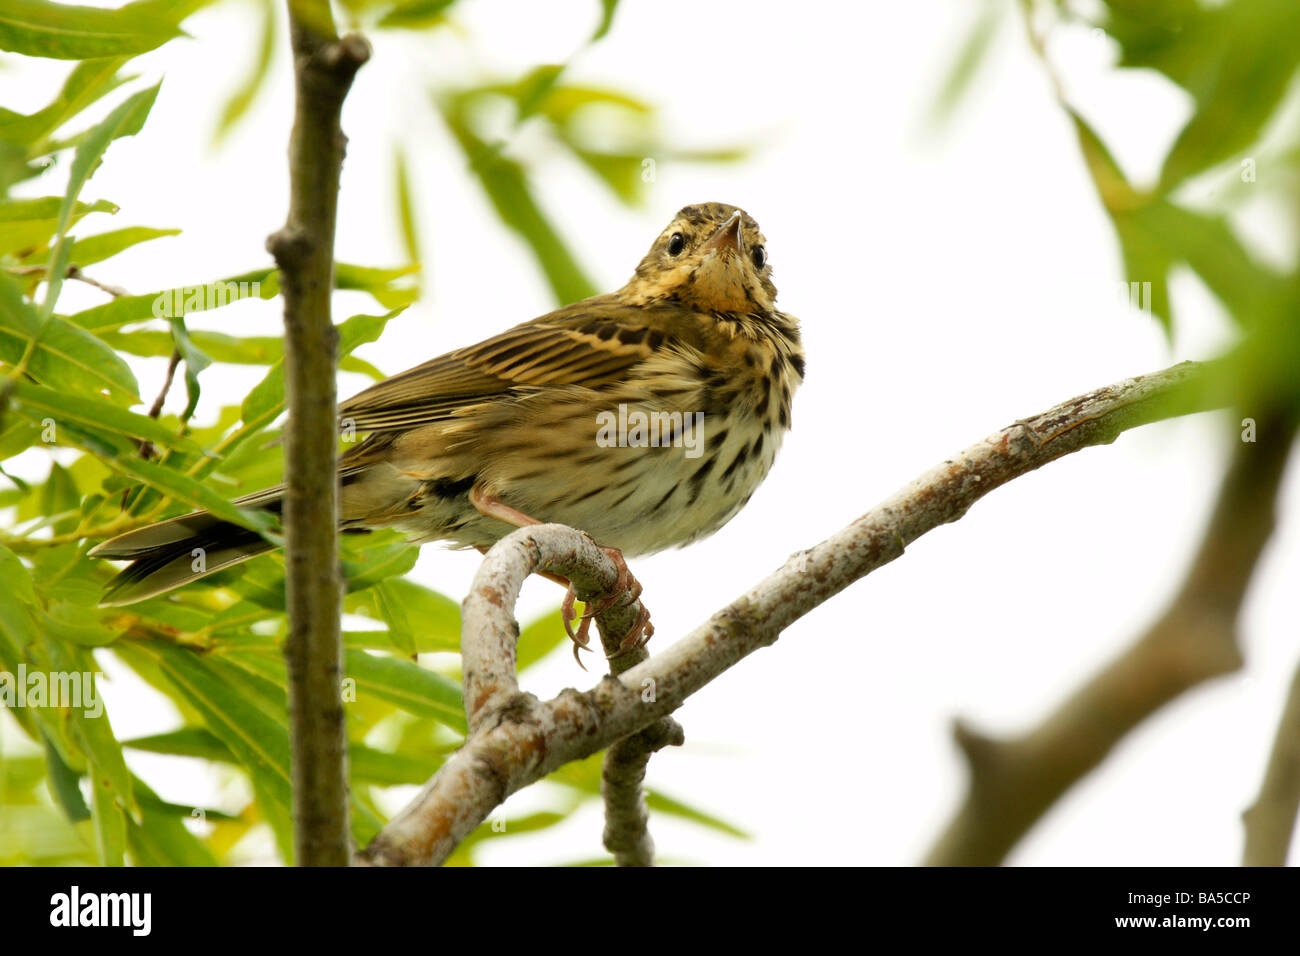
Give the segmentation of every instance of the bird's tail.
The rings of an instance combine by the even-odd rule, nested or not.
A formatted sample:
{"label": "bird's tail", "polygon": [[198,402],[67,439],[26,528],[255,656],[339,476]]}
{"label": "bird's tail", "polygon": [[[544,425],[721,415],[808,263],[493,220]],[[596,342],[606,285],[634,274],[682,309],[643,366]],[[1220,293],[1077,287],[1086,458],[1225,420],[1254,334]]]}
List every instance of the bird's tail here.
{"label": "bird's tail", "polygon": [[[108,582],[100,606],[121,606],[151,597],[272,550],[274,546],[256,532],[203,511],[182,516],[132,531],[99,544],[89,552],[91,557],[124,560],[132,562]],[[279,513],[283,491],[277,488],[251,496],[262,509]]]}

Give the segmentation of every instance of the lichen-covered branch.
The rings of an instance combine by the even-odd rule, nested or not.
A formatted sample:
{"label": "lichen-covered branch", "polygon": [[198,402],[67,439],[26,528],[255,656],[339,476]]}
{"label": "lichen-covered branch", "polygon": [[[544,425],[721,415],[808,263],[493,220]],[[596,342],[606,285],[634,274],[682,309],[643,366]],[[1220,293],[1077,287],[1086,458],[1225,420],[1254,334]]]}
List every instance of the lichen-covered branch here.
{"label": "lichen-covered branch", "polygon": [[345,143],[339,120],[342,104],[357,70],[369,58],[369,45],[359,36],[336,37],[326,2],[289,0],[296,91],[295,119],[290,141],[290,206],[286,225],[266,241],[277,262],[285,304],[285,390],[289,414],[285,431],[285,494],[283,512],[285,531],[289,633],[285,643],[291,724],[296,862],[300,865],[347,865],[350,855],[344,714],[340,690],[342,677],[340,623],[342,597],[337,538],[336,394],[337,336],[332,320],[333,255],[339,183]]}
{"label": "lichen-covered branch", "polygon": [[1166,609],[1145,634],[1075,692],[1039,726],[1017,738],[993,740],[958,722],[954,733],[968,765],[969,781],[965,799],[925,861],[932,865],[996,865],[1063,794],[1104,759],[1121,739],[1151,714],[1192,687],[1241,667],[1236,623],[1250,582],[1274,527],[1276,495],[1295,432],[1293,426],[1276,417],[1260,424],[1257,443],[1239,443],[1220,489],[1214,511],[1184,582]]}
{"label": "lichen-covered branch", "polygon": [[973,503],[1003,484],[1083,447],[1111,442],[1125,430],[1162,419],[1218,407],[1222,402],[1205,388],[1205,366],[1187,363],[1100,389],[1002,429],[931,470],[824,542],[791,557],[783,566],[676,643],[616,676],[607,676],[586,693],[568,689],[547,703],[518,691],[514,673],[514,602],[525,575],[540,569],[563,574],[590,590],[612,587],[616,573],[612,563],[585,535],[554,525],[520,529],[489,551],[464,608],[463,642],[470,735],[463,746],[361,854],[361,861],[378,865],[437,864],[506,797],[566,763],[587,757],[653,724],[678,708],[683,701],[750,653],[773,642],[794,621],[872,571],[902,555],[905,545],[938,526],[959,519]]}

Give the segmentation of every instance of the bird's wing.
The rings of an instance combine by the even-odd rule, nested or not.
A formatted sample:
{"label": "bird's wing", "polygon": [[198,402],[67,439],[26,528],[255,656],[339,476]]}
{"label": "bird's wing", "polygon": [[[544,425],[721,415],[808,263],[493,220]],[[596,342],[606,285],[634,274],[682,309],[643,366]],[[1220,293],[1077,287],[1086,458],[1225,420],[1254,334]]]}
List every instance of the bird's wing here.
{"label": "bird's wing", "polygon": [[543,386],[570,385],[598,386],[617,378],[662,347],[667,337],[662,322],[647,321],[646,309],[620,304],[613,296],[602,296],[575,304],[506,331],[480,343],[444,355],[378,383],[343,403],[338,410],[342,421],[363,432],[394,432],[448,418],[458,409],[498,396]]}

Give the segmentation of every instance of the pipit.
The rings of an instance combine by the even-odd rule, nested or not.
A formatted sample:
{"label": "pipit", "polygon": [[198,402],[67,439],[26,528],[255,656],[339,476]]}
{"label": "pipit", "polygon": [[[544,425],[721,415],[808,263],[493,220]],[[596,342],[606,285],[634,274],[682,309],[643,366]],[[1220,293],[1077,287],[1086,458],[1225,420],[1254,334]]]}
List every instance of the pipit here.
{"label": "pipit", "polygon": [[[399,528],[418,542],[439,541],[485,550],[516,527],[539,522],[558,522],[587,532],[614,558],[621,575],[614,597],[626,600],[640,592],[623,559],[693,542],[721,528],[744,506],[769,470],[791,420],[791,401],[805,369],[797,319],[778,310],[763,236],[752,217],[729,204],[707,203],[683,208],[650,248],[628,283],[616,292],[577,302],[377,383],[340,405],[340,422],[366,437],[339,458],[340,520],[342,529]],[[135,530],[96,546],[92,556],[131,561],[109,584],[102,603],[116,606],[142,600],[268,551],[274,546],[255,532],[200,511]],[[277,486],[237,500],[241,505],[279,513],[284,488]],[[572,588],[565,598],[565,624],[576,643],[586,645],[590,608],[574,634]],[[645,611],[624,646],[640,642],[651,632]],[[196,571],[195,552],[205,559]]]}

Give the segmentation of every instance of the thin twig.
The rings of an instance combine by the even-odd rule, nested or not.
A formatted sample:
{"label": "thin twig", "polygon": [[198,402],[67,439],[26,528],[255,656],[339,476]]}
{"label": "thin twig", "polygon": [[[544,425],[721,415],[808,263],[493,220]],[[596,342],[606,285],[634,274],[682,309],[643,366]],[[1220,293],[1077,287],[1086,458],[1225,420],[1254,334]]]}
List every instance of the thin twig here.
{"label": "thin twig", "polygon": [[[791,557],[782,567],[675,644],[584,693],[569,689],[545,704],[517,689],[514,672],[517,627],[512,609],[524,576],[540,568],[575,578],[578,571],[608,588],[617,576],[612,562],[584,535],[561,526],[543,525],[515,531],[489,550],[463,609],[462,646],[470,736],[459,750],[359,856],[359,862],[375,865],[438,865],[506,797],[569,762],[589,756],[675,712],[687,698],[755,650],[774,643],[787,626],[867,574],[900,556],[906,543],[947,522],[958,520],[975,502],[999,486],[1081,448],[1108,443],[1128,429],[1175,416],[1221,407],[1223,400],[1206,389],[1206,365],[1186,363],[1082,395],[1034,417],[1008,426],[936,467],[819,545]],[[568,558],[569,569],[550,563],[553,556]]]}
{"label": "thin twig", "polygon": [[345,719],[341,697],[342,657],[340,626],[342,591],[338,552],[336,395],[337,335],[331,316],[334,241],[340,176],[345,140],[338,117],[356,71],[369,57],[369,45],[357,34],[337,38],[327,3],[289,0],[297,108],[290,142],[290,206],[286,225],[266,242],[279,267],[285,304],[285,380],[288,415],[285,431],[285,476],[286,608],[290,619],[285,651],[289,681],[296,863],[303,866],[346,865],[350,858]]}

